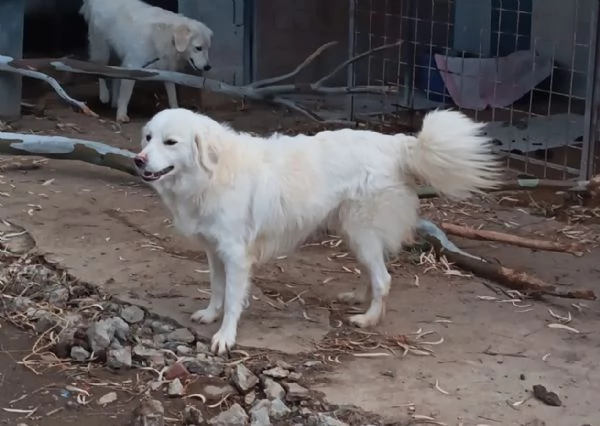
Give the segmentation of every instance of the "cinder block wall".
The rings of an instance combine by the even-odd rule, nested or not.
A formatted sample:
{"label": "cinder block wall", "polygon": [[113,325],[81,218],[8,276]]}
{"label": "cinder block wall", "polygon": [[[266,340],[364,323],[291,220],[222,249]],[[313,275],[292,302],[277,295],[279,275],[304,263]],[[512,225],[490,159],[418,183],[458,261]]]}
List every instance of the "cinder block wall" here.
{"label": "cinder block wall", "polygon": [[[322,57],[318,59],[298,77],[297,81],[306,82],[315,80],[348,58],[348,0],[256,0],[255,55],[255,79],[261,79],[287,73],[292,70],[317,48],[328,41],[338,41],[338,45],[327,51]],[[346,84],[346,73],[342,72],[329,84]]]}

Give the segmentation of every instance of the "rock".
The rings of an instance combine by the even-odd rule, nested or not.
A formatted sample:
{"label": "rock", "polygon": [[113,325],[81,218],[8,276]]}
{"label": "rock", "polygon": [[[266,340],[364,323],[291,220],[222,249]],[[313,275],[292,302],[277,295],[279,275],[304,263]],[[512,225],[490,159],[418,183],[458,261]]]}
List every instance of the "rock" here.
{"label": "rock", "polygon": [[270,426],[271,422],[269,416],[270,402],[267,400],[258,401],[250,411],[251,421],[251,426]]}
{"label": "rock", "polygon": [[136,324],[141,322],[144,318],[144,311],[140,307],[133,305],[122,308],[120,315],[121,318],[130,324]]}
{"label": "rock", "polygon": [[110,349],[107,353],[107,365],[113,369],[130,368],[132,365],[132,356],[130,347],[123,347],[116,349]]}
{"label": "rock", "polygon": [[246,367],[242,364],[237,364],[232,374],[231,379],[233,383],[238,389],[242,393],[246,393],[259,383],[259,379]]}
{"label": "rock", "polygon": [[91,347],[94,352],[100,352],[108,348],[115,336],[124,341],[126,340],[129,329],[129,325],[119,317],[113,317],[111,318],[103,319],[95,322],[87,329],[87,334]]}
{"label": "rock", "polygon": [[287,379],[291,381],[297,381],[301,379],[302,375],[301,373],[297,372],[290,372],[290,373]]}
{"label": "rock", "polygon": [[294,370],[294,367],[290,364],[287,362],[283,360],[277,360],[275,364],[279,367],[283,369],[290,370]]}
{"label": "rock", "polygon": [[177,342],[190,344],[194,342],[196,339],[189,329],[185,328],[179,328],[167,334],[167,341]]}
{"label": "rock", "polygon": [[149,359],[158,356],[162,356],[162,354],[159,350],[145,346],[142,344],[138,344],[133,347],[132,353],[135,357],[143,359]]}
{"label": "rock", "polygon": [[256,398],[256,393],[253,391],[251,391],[245,395],[244,398],[244,403],[248,406],[252,405],[255,402]]}
{"label": "rock", "polygon": [[35,329],[37,333],[43,333],[47,331],[53,327],[56,326],[57,322],[54,315],[44,310],[35,310],[34,317],[36,321],[35,325]]}
{"label": "rock", "polygon": [[164,426],[164,408],[160,401],[151,399],[144,399],[133,412],[133,419],[132,426]]}
{"label": "rock", "polygon": [[285,391],[283,387],[278,383],[272,379],[268,377],[263,380],[264,390],[265,394],[269,400],[278,399],[282,400],[285,396]]}
{"label": "rock", "polygon": [[279,420],[291,414],[291,409],[287,407],[285,403],[280,399],[275,399],[271,401],[269,413],[271,418],[276,419],[274,420]]}
{"label": "rock", "polygon": [[167,393],[169,397],[178,397],[183,395],[184,393],[184,387],[179,378],[175,378],[170,382],[168,386]]}
{"label": "rock", "polygon": [[200,426],[204,423],[204,419],[201,411],[197,408],[193,406],[189,405],[184,408],[183,414],[183,421],[184,425],[191,426]]}
{"label": "rock", "polygon": [[203,361],[196,358],[197,359],[189,359],[183,362],[188,371],[193,374],[213,376],[218,376],[222,374],[224,370],[223,366],[215,362],[212,362],[208,360]]}
{"label": "rock", "polygon": [[218,385],[208,384],[204,386],[204,394],[208,399],[215,400],[220,400],[228,394],[232,394],[236,393],[235,389],[231,385],[225,384],[220,386]]}
{"label": "rock", "polygon": [[270,377],[277,379],[281,379],[285,378],[289,376],[289,371],[280,367],[276,367],[263,371],[263,374]]}
{"label": "rock", "polygon": [[164,376],[166,380],[172,380],[178,378],[185,378],[189,376],[189,372],[184,365],[179,362],[174,362],[176,363],[171,364],[165,373]]}
{"label": "rock", "polygon": [[70,357],[76,361],[81,362],[83,362],[90,358],[90,354],[87,350],[80,346],[73,346],[70,351]]}
{"label": "rock", "polygon": [[296,383],[292,382],[284,385],[287,389],[286,400],[291,402],[300,400],[308,398],[309,393],[308,389],[305,388]]}
{"label": "rock", "polygon": [[313,416],[309,419],[309,424],[316,426],[349,426],[348,424],[332,417],[324,414],[320,414]]}
{"label": "rock", "polygon": [[181,356],[188,356],[192,354],[193,353],[193,349],[187,346],[183,345],[180,345],[176,346],[176,353]]}
{"label": "rock", "polygon": [[34,304],[32,300],[30,298],[23,296],[17,296],[9,300],[8,305],[8,310],[11,311],[23,311],[30,307]]}
{"label": "rock", "polygon": [[223,412],[209,420],[208,422],[210,425],[221,426],[246,426],[249,420],[248,416],[244,410],[239,404],[235,403],[228,410]]}
{"label": "rock", "polygon": [[111,403],[116,401],[117,399],[117,393],[115,392],[109,392],[101,397],[97,400],[97,404],[101,406],[104,406]]}
{"label": "rock", "polygon": [[59,306],[63,306],[67,302],[69,298],[69,290],[62,286],[55,286],[50,288],[47,294],[46,298],[49,303],[53,305]]}
{"label": "rock", "polygon": [[317,360],[309,360],[311,361],[307,361],[302,364],[306,367],[311,368],[320,365],[322,365],[322,362]]}
{"label": "rock", "polygon": [[209,347],[207,343],[202,342],[198,341],[197,343],[196,341],[196,352],[199,353],[208,353],[209,351]]}
{"label": "rock", "polygon": [[161,334],[173,332],[172,331],[176,328],[172,326],[172,325],[161,322],[162,321],[154,320],[156,321],[152,321],[149,325],[153,332],[156,333]]}

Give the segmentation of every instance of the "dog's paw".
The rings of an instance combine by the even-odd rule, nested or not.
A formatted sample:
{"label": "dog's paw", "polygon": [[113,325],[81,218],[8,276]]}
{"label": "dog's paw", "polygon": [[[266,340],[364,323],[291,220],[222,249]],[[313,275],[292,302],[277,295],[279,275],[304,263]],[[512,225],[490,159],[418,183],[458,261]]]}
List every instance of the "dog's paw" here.
{"label": "dog's paw", "polygon": [[195,312],[191,315],[191,321],[197,322],[205,324],[209,324],[215,322],[222,314],[216,310],[212,309],[202,309]]}
{"label": "dog's paw", "polygon": [[236,331],[224,330],[220,329],[212,338],[211,345],[211,350],[214,354],[219,355],[223,355],[227,353],[232,349],[235,344],[236,336]]}
{"label": "dog's paw", "polygon": [[355,326],[361,328],[365,328],[373,326],[377,324],[379,318],[375,318],[366,314],[356,314],[358,315],[354,315],[349,318],[350,323]]}
{"label": "dog's paw", "polygon": [[116,121],[122,123],[126,123],[130,121],[130,119],[127,114],[117,114]]}

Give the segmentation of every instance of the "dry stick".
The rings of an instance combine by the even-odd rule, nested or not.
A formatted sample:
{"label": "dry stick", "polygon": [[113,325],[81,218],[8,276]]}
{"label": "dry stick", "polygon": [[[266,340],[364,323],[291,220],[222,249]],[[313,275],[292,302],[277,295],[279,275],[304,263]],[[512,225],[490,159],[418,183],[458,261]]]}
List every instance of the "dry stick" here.
{"label": "dry stick", "polygon": [[242,86],[236,86],[201,76],[186,74],[177,72],[142,68],[127,68],[107,66],[66,58],[15,59],[11,57],[0,55],[0,71],[15,73],[41,79],[49,83],[62,98],[81,109],[87,114],[94,115],[83,103],[70,98],[56,80],[40,71],[44,69],[52,69],[58,71],[140,81],[151,81],[172,82],[178,84],[212,91],[234,97],[269,103],[288,107],[314,120],[324,124],[357,125],[355,121],[341,120],[328,120],[296,102],[283,96],[296,94],[341,95],[366,93],[383,95],[398,93],[397,86],[359,86],[353,87],[343,86],[331,87],[322,85],[323,82],[345,67],[359,59],[380,51],[401,45],[401,41],[378,47],[362,53],[346,61],[315,83],[292,83],[275,85],[271,84],[296,76],[335,42],[326,43],[317,49],[294,70],[284,75]]}
{"label": "dry stick", "polygon": [[92,164],[106,167],[126,173],[130,175],[137,176],[132,160],[134,156],[132,152],[96,142],[59,136],[47,136],[35,134],[27,134],[4,132],[0,132],[0,154],[5,155],[30,156],[39,156],[54,159],[78,160]]}
{"label": "dry stick", "polygon": [[579,256],[583,256],[583,250],[579,244],[575,243],[567,243],[527,238],[496,231],[483,230],[471,228],[450,223],[445,222],[440,224],[441,229],[448,234],[474,240],[494,241],[537,250],[564,252]]}
{"label": "dry stick", "polygon": [[417,231],[426,240],[433,246],[439,256],[443,255],[451,262],[464,269],[472,272],[476,275],[484,278],[493,280],[511,289],[525,293],[547,295],[558,297],[591,300],[596,300],[596,294],[591,290],[565,290],[545,282],[539,278],[529,274],[515,270],[470,254],[456,247],[439,227],[427,220],[420,220]]}
{"label": "dry stick", "polygon": [[16,68],[11,66],[9,62],[4,60],[6,58],[12,59],[12,58],[0,55],[0,71],[3,71],[17,74],[26,77],[37,79],[45,82],[49,84],[61,98],[69,104],[82,111],[86,115],[93,117],[98,117],[98,115],[94,112],[83,102],[70,97],[57,80],[50,76],[41,72],[32,69],[24,68]]}

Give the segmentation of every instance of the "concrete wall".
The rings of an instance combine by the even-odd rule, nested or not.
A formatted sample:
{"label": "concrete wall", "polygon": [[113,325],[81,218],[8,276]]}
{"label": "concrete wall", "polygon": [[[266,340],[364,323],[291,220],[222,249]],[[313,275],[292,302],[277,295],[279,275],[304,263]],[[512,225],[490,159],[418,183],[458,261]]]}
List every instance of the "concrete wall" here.
{"label": "concrete wall", "polygon": [[211,77],[232,84],[244,84],[245,31],[244,24],[244,0],[217,1],[205,0],[179,0],[179,11],[184,15],[202,21],[212,29],[214,34],[210,54],[210,59],[213,69],[210,73]]}
{"label": "concrete wall", "polygon": [[[587,91],[586,78],[589,50],[588,46],[591,42],[590,27],[593,17],[594,4],[599,0],[533,0],[532,41],[532,47],[542,54],[554,58],[558,65],[559,69],[555,70],[554,83],[554,90],[564,94],[571,94],[578,97],[584,97]],[[573,77],[572,90],[571,87],[571,77]]]}
{"label": "concrete wall", "polygon": [[[329,50],[298,76],[297,81],[313,81],[329,71],[348,57],[348,0],[255,0],[256,6],[254,41],[254,72],[257,80],[287,73],[296,67],[319,46],[330,41],[338,41],[338,45]],[[346,72],[340,72],[336,79],[332,80],[329,84],[346,84]]]}

